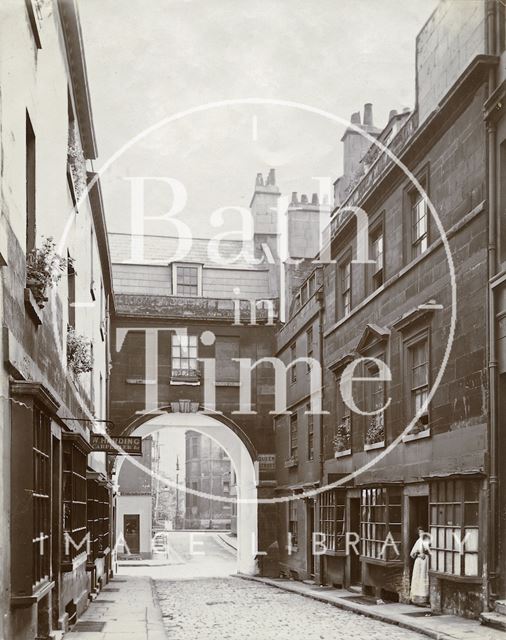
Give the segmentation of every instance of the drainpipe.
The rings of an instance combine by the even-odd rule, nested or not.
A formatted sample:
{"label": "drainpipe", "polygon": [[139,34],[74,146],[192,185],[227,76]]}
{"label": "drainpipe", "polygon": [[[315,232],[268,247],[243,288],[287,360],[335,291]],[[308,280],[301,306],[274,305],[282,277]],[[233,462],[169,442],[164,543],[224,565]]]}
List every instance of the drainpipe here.
{"label": "drainpipe", "polygon": [[[322,372],[321,397],[322,412],[324,407],[324,397],[325,385],[323,380],[324,372],[324,348],[323,344],[324,330],[324,293],[323,288],[316,293],[319,304],[319,360]],[[319,456],[320,474],[319,472],[320,481],[323,485],[324,463],[324,452],[323,429],[323,424],[324,416],[321,414],[319,422]],[[321,584],[322,576],[322,556],[318,555],[318,583]],[[317,509],[315,509],[315,525],[319,520],[319,514]]]}
{"label": "drainpipe", "polygon": [[[498,490],[497,462],[497,383],[496,333],[495,328],[495,305],[494,294],[490,287],[490,282],[496,273],[497,251],[496,211],[497,207],[497,167],[496,144],[496,126],[494,122],[487,122],[488,179],[488,280],[487,295],[488,321],[487,325],[488,341],[488,376],[489,398],[489,418],[488,441],[489,455],[488,472],[489,498],[488,531],[489,564],[488,571],[488,597],[485,604],[490,606],[490,601],[496,598],[496,588],[495,581],[498,575],[497,566],[497,527],[499,523],[497,518]],[[487,5],[487,54],[496,55],[496,45],[495,2],[489,1]],[[488,97],[492,94],[496,87],[496,75],[495,68],[491,67],[489,71],[488,84]]]}

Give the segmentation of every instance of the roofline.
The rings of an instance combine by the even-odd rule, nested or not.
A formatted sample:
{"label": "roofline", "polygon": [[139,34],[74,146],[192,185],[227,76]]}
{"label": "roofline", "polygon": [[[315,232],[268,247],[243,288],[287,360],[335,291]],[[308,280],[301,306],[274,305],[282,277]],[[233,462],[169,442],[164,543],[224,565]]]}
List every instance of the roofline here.
{"label": "roofline", "polygon": [[93,122],[92,111],[83,41],[78,9],[76,0],[58,0],[57,4],[63,33],[76,109],[77,118],[85,159],[96,159],[98,155],[95,132]]}
{"label": "roofline", "polygon": [[[206,238],[207,237],[185,236],[171,236],[155,234],[137,234],[129,232],[121,232],[109,231],[108,235],[112,236],[114,235],[118,236],[141,237],[150,237],[168,239],[189,239],[194,240],[209,241],[214,239],[212,237]],[[241,239],[233,240],[235,239],[227,239],[223,240],[220,240],[220,242],[224,242],[237,243],[241,244],[245,241]],[[253,243],[253,238],[245,242]]]}
{"label": "roofline", "polygon": [[89,198],[97,243],[104,281],[104,286],[110,295],[110,303],[112,307],[111,311],[114,312],[114,296],[112,270],[112,265],[108,240],[108,236],[106,223],[100,181],[97,174],[93,172],[87,172],[88,182],[95,180],[94,184],[89,190]]}

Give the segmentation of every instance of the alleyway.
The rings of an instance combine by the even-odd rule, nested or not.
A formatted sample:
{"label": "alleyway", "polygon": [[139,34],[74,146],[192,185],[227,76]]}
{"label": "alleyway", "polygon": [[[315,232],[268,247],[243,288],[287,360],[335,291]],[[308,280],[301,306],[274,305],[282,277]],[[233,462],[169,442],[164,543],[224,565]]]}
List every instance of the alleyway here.
{"label": "alleyway", "polygon": [[181,582],[162,580],[156,580],[156,590],[162,610],[168,640],[222,640],[238,638],[256,640],[293,640],[298,637],[307,640],[385,640],[416,640],[424,637],[416,633],[389,625],[259,583],[246,581],[233,577],[226,578],[204,579]]}

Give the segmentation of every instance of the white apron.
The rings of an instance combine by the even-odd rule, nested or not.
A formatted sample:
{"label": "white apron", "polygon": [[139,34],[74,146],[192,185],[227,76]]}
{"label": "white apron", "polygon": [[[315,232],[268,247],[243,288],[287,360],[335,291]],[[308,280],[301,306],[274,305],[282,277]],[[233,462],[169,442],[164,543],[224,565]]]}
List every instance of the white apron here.
{"label": "white apron", "polygon": [[411,581],[410,599],[413,604],[424,604],[428,603],[429,597],[429,575],[428,577],[430,554],[429,543],[420,538],[414,544],[410,554],[415,559]]}

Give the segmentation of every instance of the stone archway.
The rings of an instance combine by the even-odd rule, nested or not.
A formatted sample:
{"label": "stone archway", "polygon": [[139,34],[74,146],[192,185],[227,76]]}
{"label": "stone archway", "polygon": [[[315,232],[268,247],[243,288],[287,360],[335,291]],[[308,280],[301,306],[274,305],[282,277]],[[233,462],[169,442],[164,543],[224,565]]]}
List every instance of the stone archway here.
{"label": "stone archway", "polygon": [[[225,450],[233,465],[237,480],[237,540],[238,544],[237,565],[239,572],[248,575],[257,574],[256,552],[258,536],[258,515],[257,490],[258,476],[255,450],[251,442],[237,424],[221,414],[200,410],[179,410],[180,403],[173,403],[172,408],[162,409],[154,414],[146,414],[137,418],[118,435],[128,435],[146,437],[157,431],[166,428],[197,431],[209,437]],[[118,475],[122,458],[118,458],[115,471]]]}

